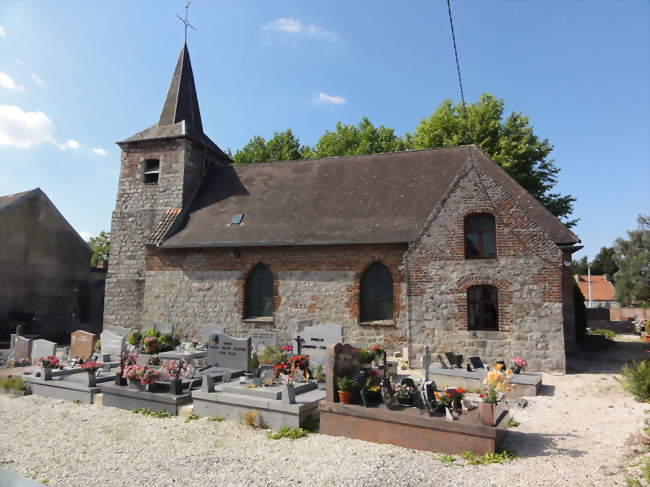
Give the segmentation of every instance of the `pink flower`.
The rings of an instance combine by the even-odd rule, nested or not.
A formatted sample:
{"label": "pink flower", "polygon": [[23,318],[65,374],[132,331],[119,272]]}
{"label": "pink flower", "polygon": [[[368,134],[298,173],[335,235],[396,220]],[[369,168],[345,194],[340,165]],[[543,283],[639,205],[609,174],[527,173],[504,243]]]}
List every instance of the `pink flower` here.
{"label": "pink flower", "polygon": [[287,352],[291,352],[293,351],[293,347],[291,345],[287,345],[283,347],[283,351]]}

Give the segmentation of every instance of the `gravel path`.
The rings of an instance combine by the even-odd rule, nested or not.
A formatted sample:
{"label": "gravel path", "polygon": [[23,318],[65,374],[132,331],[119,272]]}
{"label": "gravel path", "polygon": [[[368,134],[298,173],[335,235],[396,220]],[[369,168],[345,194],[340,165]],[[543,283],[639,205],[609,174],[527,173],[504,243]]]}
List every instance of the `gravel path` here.
{"label": "gravel path", "polygon": [[183,418],[155,419],[112,408],[77,404],[34,396],[18,398],[0,395],[0,466],[53,486],[127,486],[292,485],[371,486],[376,485],[533,486],[608,486],[625,485],[625,470],[630,463],[629,437],[641,431],[649,405],[635,402],[623,392],[612,374],[575,374],[563,376],[544,375],[547,395],[529,398],[529,407],[513,411],[513,417],[522,424],[509,433],[505,447],[515,450],[521,458],[506,464],[462,467],[459,461],[449,464],[441,462],[430,453],[316,434],[300,440],[268,440],[265,433],[231,421],[210,422],[205,419],[184,423]]}

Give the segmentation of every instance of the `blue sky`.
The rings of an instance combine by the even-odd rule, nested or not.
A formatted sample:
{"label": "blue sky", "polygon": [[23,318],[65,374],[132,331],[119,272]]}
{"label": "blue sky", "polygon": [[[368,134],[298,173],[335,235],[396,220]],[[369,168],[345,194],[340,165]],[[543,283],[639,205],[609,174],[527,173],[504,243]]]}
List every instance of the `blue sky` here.
{"label": "blue sky", "polygon": [[[189,33],[189,43],[205,131],[220,147],[236,150],[255,134],[267,136],[291,127],[304,143],[312,144],[338,121],[357,123],[364,115],[401,133],[411,130],[446,98],[459,99],[445,0],[397,2],[391,1],[193,1],[189,20],[199,31]],[[552,155],[561,169],[557,191],[576,196],[575,217],[582,219],[576,228],[589,256],[635,226],[638,213],[650,213],[649,1],[452,1],[466,99],[473,102],[485,91],[505,99],[507,111],[519,111],[529,115],[536,132],[556,146]],[[183,38],[182,26],[175,14],[183,14],[182,0],[44,1],[1,0],[0,5],[0,195],[40,186],[83,236],[110,229],[110,215],[114,207],[120,152],[114,143],[156,123]]]}

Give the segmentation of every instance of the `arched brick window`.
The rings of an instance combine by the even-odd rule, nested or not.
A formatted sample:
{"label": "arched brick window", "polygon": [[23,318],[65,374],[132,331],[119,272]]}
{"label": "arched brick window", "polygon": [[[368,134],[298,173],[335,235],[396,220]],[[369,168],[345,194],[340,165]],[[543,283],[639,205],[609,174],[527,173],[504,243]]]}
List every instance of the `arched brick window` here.
{"label": "arched brick window", "polygon": [[495,220],[493,215],[486,213],[469,214],[464,221],[465,255],[465,259],[472,259],[495,258],[497,255],[496,241]]}
{"label": "arched brick window", "polygon": [[268,267],[263,264],[258,264],[249,275],[245,285],[244,319],[245,318],[272,317],[274,308],[273,281],[273,276]]}
{"label": "arched brick window", "polygon": [[366,269],[361,278],[360,283],[360,298],[359,302],[360,308],[360,321],[365,322],[371,321],[388,320],[393,319],[393,279],[388,269],[388,267],[380,262],[374,262]]}
{"label": "arched brick window", "polygon": [[468,330],[499,330],[498,304],[498,291],[496,287],[489,285],[477,285],[467,288],[467,294],[468,324]]}

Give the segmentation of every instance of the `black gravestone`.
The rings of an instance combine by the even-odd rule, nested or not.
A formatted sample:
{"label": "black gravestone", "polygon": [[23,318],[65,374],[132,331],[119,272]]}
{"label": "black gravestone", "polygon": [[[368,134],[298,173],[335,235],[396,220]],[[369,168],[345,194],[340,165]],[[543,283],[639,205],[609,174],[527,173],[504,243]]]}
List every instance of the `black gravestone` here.
{"label": "black gravestone", "polygon": [[484,365],[482,361],[479,356],[475,356],[473,357],[469,357],[469,361],[474,369],[485,369]]}
{"label": "black gravestone", "polygon": [[506,364],[505,361],[496,361],[496,364],[498,364],[502,365],[504,369],[506,368]]}
{"label": "black gravestone", "polygon": [[455,366],[456,362],[456,354],[455,354],[452,352],[445,352],[444,354],[449,364],[452,368]]}
{"label": "black gravestone", "polygon": [[401,380],[401,385],[403,385],[409,387],[415,388],[415,384],[413,379],[408,377],[405,378]]}
{"label": "black gravestone", "polygon": [[443,369],[447,369],[448,367],[443,356],[439,354],[438,353],[437,357]]}
{"label": "black gravestone", "polygon": [[456,355],[456,359],[455,363],[457,368],[462,368],[462,365],[464,356],[462,355]]}

